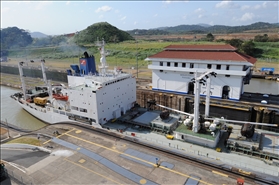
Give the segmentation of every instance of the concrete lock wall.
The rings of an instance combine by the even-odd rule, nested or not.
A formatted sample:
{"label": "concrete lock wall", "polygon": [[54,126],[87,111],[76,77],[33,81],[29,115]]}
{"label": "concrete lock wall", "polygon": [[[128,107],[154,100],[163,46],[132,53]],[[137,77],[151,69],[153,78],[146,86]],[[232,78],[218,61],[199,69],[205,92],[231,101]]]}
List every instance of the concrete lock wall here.
{"label": "concrete lock wall", "polygon": [[[54,81],[66,82],[67,84],[67,75],[66,71],[48,70],[46,70],[46,73],[47,79]],[[43,78],[41,69],[39,68],[24,67],[23,70],[23,74],[28,77],[37,78]],[[6,66],[2,66],[1,64],[1,73],[6,73],[15,75],[19,75],[19,72],[18,67]]]}
{"label": "concrete lock wall", "polygon": [[[255,106],[245,104],[245,108],[241,102],[237,102],[238,107],[234,106],[229,106],[225,103],[222,103],[222,100],[220,100],[218,106],[210,106],[210,116],[215,117],[223,117],[226,119],[236,120],[243,121],[262,122],[267,123],[278,124],[279,117],[279,113],[275,111],[270,111],[266,107],[265,111]],[[189,113],[193,113],[194,111],[193,109],[194,97],[161,92],[159,91],[152,91],[141,89],[137,89],[137,102],[140,106],[144,107],[148,107],[147,101],[152,100],[156,100],[156,103],[175,109],[182,111],[188,112]],[[203,101],[201,99],[200,108],[200,114],[204,114],[205,110],[205,106]],[[158,110],[162,110],[164,109],[157,106],[153,106],[152,108]],[[278,127],[276,131],[279,131]],[[267,129],[269,128],[264,128]]]}

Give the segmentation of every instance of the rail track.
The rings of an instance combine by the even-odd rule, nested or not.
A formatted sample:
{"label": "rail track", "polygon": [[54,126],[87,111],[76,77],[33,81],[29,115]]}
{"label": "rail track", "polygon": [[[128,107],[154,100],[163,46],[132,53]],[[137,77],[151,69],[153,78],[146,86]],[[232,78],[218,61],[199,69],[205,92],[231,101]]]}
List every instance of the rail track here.
{"label": "rail track", "polygon": [[[202,168],[202,169],[210,171],[214,171],[218,173],[223,174],[230,178],[236,179],[241,178],[245,179],[245,181],[254,184],[263,184],[272,185],[279,184],[279,180],[275,178],[273,179],[268,179],[266,176],[244,171],[240,169],[232,167],[233,166],[225,165],[215,164],[205,160],[201,160],[200,158],[190,156],[182,152],[173,150],[167,149],[163,147],[154,145],[140,140],[136,138],[121,134],[122,133],[110,132],[105,129],[96,128],[92,129],[92,127],[88,125],[83,124],[65,123],[58,123],[57,125],[64,125],[76,127],[84,129],[90,132],[101,136],[108,137],[112,138],[112,140],[118,139],[123,140],[128,143],[132,143],[133,145],[137,145],[145,148],[154,152],[159,152],[166,156],[175,160],[179,161]],[[22,129],[14,126],[10,124],[7,126],[6,122],[1,121],[1,127],[8,128],[20,132],[25,133],[25,135],[37,134],[40,129],[36,130],[32,130]],[[50,126],[52,125],[48,125],[43,128]]]}

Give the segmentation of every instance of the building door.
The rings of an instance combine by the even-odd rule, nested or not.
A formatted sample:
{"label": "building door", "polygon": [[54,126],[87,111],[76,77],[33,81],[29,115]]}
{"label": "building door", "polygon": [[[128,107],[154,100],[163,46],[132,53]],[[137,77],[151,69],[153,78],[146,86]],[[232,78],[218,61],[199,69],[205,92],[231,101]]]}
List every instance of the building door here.
{"label": "building door", "polygon": [[222,99],[229,99],[229,97],[230,87],[226,85],[226,86],[223,87],[222,94]]}
{"label": "building door", "polygon": [[194,83],[193,82],[189,82],[188,87],[188,94],[194,94]]}

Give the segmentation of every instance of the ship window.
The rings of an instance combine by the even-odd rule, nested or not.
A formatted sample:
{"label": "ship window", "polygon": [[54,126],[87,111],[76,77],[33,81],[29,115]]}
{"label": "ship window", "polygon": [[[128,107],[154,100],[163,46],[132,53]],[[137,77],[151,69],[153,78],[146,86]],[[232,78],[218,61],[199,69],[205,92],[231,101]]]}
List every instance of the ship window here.
{"label": "ship window", "polygon": [[163,72],[163,70],[160,70],[160,72]]}
{"label": "ship window", "polygon": [[216,69],[219,70],[221,69],[221,65],[219,63],[217,66],[216,64]]}
{"label": "ship window", "polygon": [[182,63],[182,67],[185,68],[186,67],[186,63]]}
{"label": "ship window", "polygon": [[190,72],[190,74],[194,74],[194,72]]}
{"label": "ship window", "polygon": [[170,62],[167,62],[167,66],[169,67],[170,66]]}
{"label": "ship window", "polygon": [[65,115],[65,112],[64,111],[60,111],[60,114]]}
{"label": "ship window", "polygon": [[160,62],[160,66],[163,66],[163,62]]}
{"label": "ship window", "polygon": [[211,69],[212,65],[213,64],[207,64],[207,69]]}
{"label": "ship window", "polygon": [[80,108],[80,112],[84,112],[87,113],[87,109]]}
{"label": "ship window", "polygon": [[92,93],[96,93],[96,91],[92,91]]}
{"label": "ship window", "polygon": [[226,70],[229,70],[230,66],[228,65],[226,65]]}
{"label": "ship window", "polygon": [[78,110],[78,107],[72,106],[71,105],[71,109],[74,110]]}
{"label": "ship window", "polygon": [[174,64],[174,67],[178,67],[178,63],[176,61]]}
{"label": "ship window", "polygon": [[192,63],[190,63],[190,68],[194,68],[194,64]]}
{"label": "ship window", "polygon": [[225,77],[230,77],[230,75],[225,75]]}

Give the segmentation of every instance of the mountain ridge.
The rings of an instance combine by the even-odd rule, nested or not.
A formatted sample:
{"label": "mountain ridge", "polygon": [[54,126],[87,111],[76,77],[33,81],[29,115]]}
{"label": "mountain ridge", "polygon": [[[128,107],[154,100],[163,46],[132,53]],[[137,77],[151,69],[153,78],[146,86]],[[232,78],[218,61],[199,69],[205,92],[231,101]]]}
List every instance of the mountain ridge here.
{"label": "mountain ridge", "polygon": [[160,31],[164,31],[164,34],[172,34],[193,33],[237,33],[251,30],[266,29],[279,28],[279,23],[278,23],[256,22],[249,25],[234,26],[218,25],[214,25],[212,26],[207,24],[199,23],[201,24],[187,25],[180,25],[169,27],[161,27],[149,29],[137,29],[125,31],[132,35],[135,35],[135,30],[139,33],[143,32],[144,33],[148,33],[149,30],[152,30],[152,32],[156,32],[157,29],[159,31],[157,31],[160,35]]}

